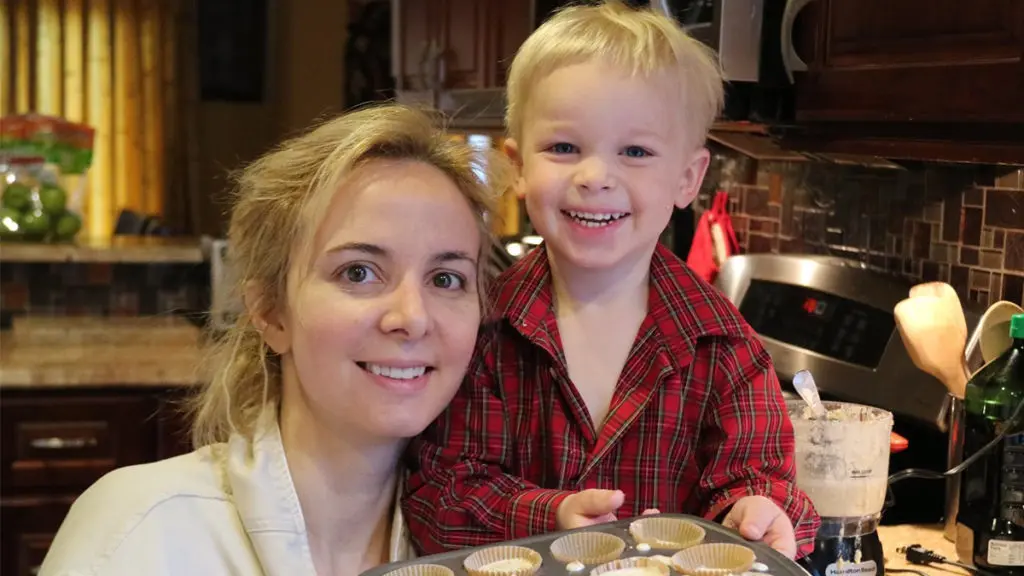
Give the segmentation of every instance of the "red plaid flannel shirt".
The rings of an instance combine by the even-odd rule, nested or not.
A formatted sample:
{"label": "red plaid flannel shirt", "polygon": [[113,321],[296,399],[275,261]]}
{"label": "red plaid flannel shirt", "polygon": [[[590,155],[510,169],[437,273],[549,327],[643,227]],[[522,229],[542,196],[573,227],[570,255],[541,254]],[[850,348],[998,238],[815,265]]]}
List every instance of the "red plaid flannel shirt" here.
{"label": "red plaid flannel shirt", "polygon": [[721,294],[693,275],[673,253],[659,245],[651,262],[649,310],[618,382],[605,424],[596,432],[587,409],[570,380],[557,329],[548,260],[543,249],[535,250],[500,277],[495,291],[497,319],[485,325],[466,380],[447,410],[412,445],[403,508],[414,544],[425,554],[522,538],[555,530],[556,507],[572,492],[590,488],[621,489],[627,497],[618,518],[632,517],[649,508],[719,519],[736,500],[748,495],[763,495],[781,506],[794,523],[800,556],[811,552],[819,521],[809,499],[794,486],[793,433],[770,357],[737,311]]}

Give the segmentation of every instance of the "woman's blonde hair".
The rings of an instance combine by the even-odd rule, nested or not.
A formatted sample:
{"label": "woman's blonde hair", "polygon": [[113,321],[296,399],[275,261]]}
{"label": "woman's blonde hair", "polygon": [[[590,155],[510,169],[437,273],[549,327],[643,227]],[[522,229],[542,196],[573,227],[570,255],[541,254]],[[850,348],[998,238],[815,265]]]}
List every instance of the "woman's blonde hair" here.
{"label": "woman's blonde hair", "polygon": [[[258,302],[245,302],[259,316],[279,309],[286,304],[286,279],[295,265],[301,278],[312,256],[313,237],[333,196],[349,173],[358,165],[377,159],[421,161],[440,170],[454,182],[474,212],[482,239],[479,261],[480,294],[483,299],[493,243],[487,220],[496,202],[493,190],[502,191],[508,175],[505,159],[497,154],[475,150],[445,133],[430,113],[400,105],[387,103],[346,113],[280,145],[237,173],[227,240],[236,299],[251,293],[261,294]],[[232,327],[220,335],[209,335],[205,343],[204,386],[189,406],[193,420],[192,439],[196,447],[224,441],[234,432],[250,438],[265,409],[281,399],[281,374],[278,358],[271,353],[253,323],[251,312],[243,309]]]}
{"label": "woman's blonde hair", "polygon": [[690,140],[702,145],[713,122],[722,109],[724,97],[723,77],[717,57],[713,51],[690,36],[671,18],[648,8],[633,8],[618,0],[608,0],[596,5],[570,5],[558,11],[533,32],[518,50],[508,73],[506,125],[511,137],[521,139],[526,105],[531,91],[542,78],[563,67],[598,60],[602,60],[629,73],[648,77],[663,73],[679,87],[680,111],[690,122]]}

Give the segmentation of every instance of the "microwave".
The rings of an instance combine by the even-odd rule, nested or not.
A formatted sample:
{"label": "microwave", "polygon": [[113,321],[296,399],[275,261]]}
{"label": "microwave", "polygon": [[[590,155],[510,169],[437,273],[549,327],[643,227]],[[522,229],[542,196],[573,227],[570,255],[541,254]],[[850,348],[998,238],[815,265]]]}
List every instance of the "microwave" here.
{"label": "microwave", "polygon": [[[764,38],[771,35],[771,25],[766,30],[765,3],[772,4],[773,0],[627,0],[627,4],[639,7],[648,6],[677,20],[693,37],[717,51],[727,82],[759,82],[762,78],[762,63],[765,47]],[[565,0],[535,0],[535,24],[538,25],[559,8],[572,2]]]}
{"label": "microwave", "polygon": [[[798,0],[625,0],[627,4],[638,7],[648,6],[672,17],[695,38],[716,51],[726,79],[726,99],[722,120],[767,123],[787,121],[793,117],[794,92],[783,61],[783,38],[785,8]],[[581,0],[534,0],[534,24],[539,25],[558,8]]]}
{"label": "microwave", "polygon": [[764,21],[764,0],[650,0],[652,8],[677,19],[692,37],[716,50],[726,79],[732,82],[758,82],[760,78],[760,67]]}

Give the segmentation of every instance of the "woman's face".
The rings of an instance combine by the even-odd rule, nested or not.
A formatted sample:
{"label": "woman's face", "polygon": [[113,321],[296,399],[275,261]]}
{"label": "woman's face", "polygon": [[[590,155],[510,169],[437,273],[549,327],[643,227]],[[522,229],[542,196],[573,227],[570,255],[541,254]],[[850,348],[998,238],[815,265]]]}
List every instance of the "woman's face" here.
{"label": "woman's face", "polygon": [[301,394],[309,411],[322,425],[376,438],[406,438],[420,433],[447,406],[460,384],[474,349],[480,318],[477,276],[482,237],[470,206],[453,182],[438,169],[418,161],[375,160],[357,167],[335,195],[314,238],[312,266],[303,278],[288,277],[288,310],[278,318],[279,332],[268,336],[268,344],[283,356],[285,397]]}

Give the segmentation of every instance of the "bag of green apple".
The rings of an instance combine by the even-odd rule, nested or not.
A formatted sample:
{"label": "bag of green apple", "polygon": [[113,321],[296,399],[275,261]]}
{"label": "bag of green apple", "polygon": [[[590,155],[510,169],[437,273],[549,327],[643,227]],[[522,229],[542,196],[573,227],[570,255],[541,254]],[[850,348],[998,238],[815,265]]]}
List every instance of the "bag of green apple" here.
{"label": "bag of green apple", "polygon": [[[35,114],[7,116],[0,120],[0,156],[4,157],[8,168],[4,176],[2,195],[0,201],[0,238],[34,241],[72,241],[82,227],[87,181],[86,174],[92,160],[94,132],[89,126],[70,122],[60,118]],[[67,190],[69,183],[72,189],[70,195]]]}

